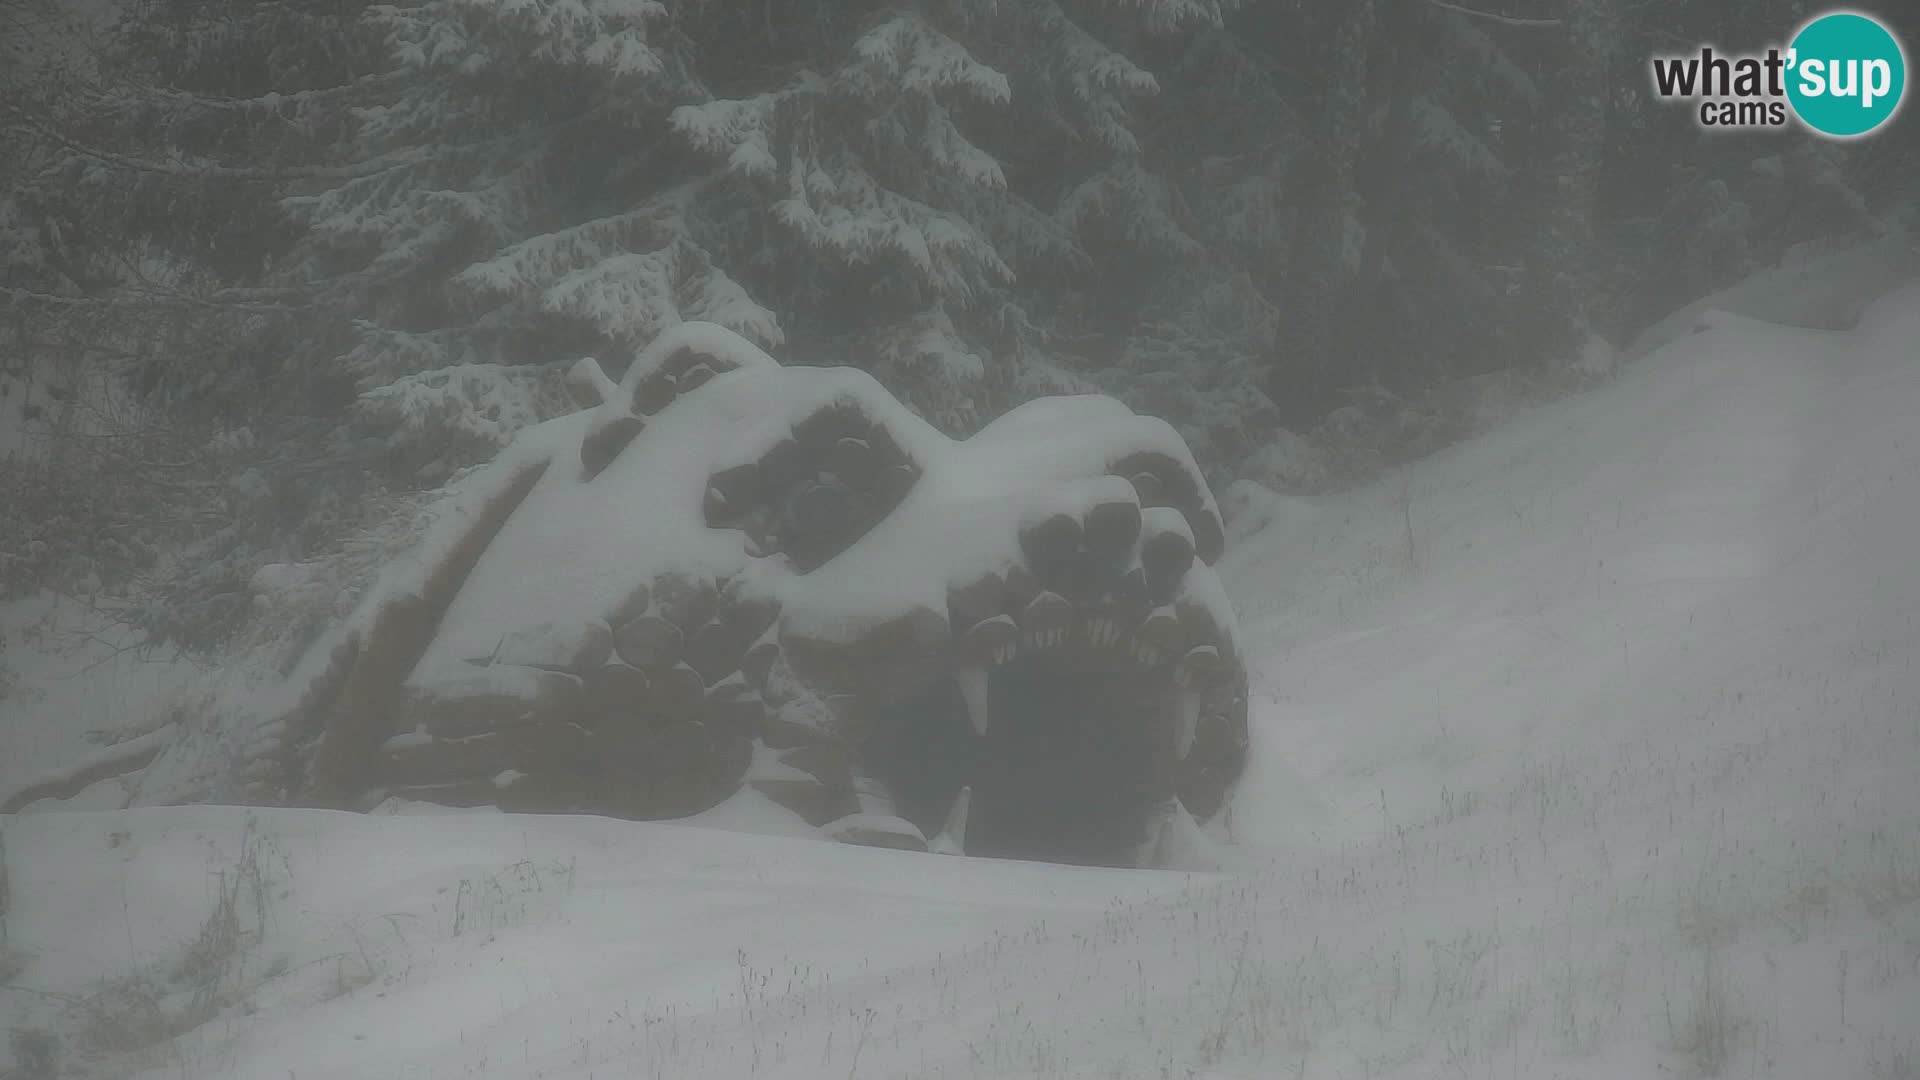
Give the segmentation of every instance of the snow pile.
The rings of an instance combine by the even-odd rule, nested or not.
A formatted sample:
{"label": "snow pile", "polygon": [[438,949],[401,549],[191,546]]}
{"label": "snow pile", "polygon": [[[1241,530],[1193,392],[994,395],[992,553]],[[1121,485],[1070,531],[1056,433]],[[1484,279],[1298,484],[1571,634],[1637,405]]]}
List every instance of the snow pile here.
{"label": "snow pile", "polygon": [[[838,559],[792,584],[787,592],[787,624],[815,637],[848,632],[915,607],[945,612],[948,592],[1002,569],[1018,558],[1018,533],[1022,524],[1049,513],[1079,514],[1104,494],[1133,498],[1126,481],[1105,471],[1130,455],[1147,451],[1164,457],[1197,479],[1199,471],[1178,432],[1161,420],[1137,415],[1115,399],[1090,395],[1041,398],[1013,409],[964,442],[953,444],[916,421],[924,436],[945,444],[939,452],[918,446],[926,472],[897,509]],[[1217,517],[1218,509],[1205,485],[1197,484],[1199,513]],[[1216,604],[1212,609],[1220,627],[1233,626],[1231,610]],[[1185,582],[1189,589],[1204,589],[1211,575],[1197,574]]]}
{"label": "snow pile", "polygon": [[[834,409],[851,409],[876,420],[922,473],[908,496],[892,513],[834,561],[806,576],[777,579],[787,627],[817,638],[856,633],[915,608],[945,611],[947,592],[1017,560],[1017,527],[1037,509],[1058,510],[1124,479],[1100,474],[1132,453],[1154,452],[1198,478],[1199,471],[1177,432],[1158,419],[1137,416],[1115,400],[1094,396],[1044,399],[1016,408],[963,443],[950,439],[906,409],[866,373],[850,368],[784,368],[730,334],[688,323],[647,350],[628,370],[621,391],[628,396],[681,346],[738,359],[741,364],[655,416],[613,464],[589,479],[567,466],[548,470],[485,553],[442,622],[443,629],[416,671],[423,680],[493,654],[506,635],[537,624],[576,625],[607,617],[635,588],[669,572],[708,580],[742,572],[750,562],[741,532],[708,528],[701,507],[711,476],[763,457],[807,418]],[[568,426],[534,440],[542,447],[570,442],[576,428]],[[1218,515],[1211,495],[1199,484],[1197,504],[1207,515]],[[1231,614],[1218,604],[1221,626],[1231,626]]]}
{"label": "snow pile", "polygon": [[[473,658],[490,656],[507,634],[537,624],[576,625],[604,617],[636,588],[670,572],[708,580],[740,572],[748,562],[743,533],[708,528],[701,508],[711,475],[758,458],[791,433],[792,424],[842,402],[882,417],[909,453],[932,458],[942,437],[895,403],[871,377],[853,369],[783,369],[769,360],[718,376],[694,392],[698,397],[662,410],[607,469],[589,479],[563,463],[546,473],[488,548],[443,620],[443,630],[417,669],[423,678]],[[652,368],[645,356],[629,371],[628,390]]]}
{"label": "snow pile", "polygon": [[1876,241],[1827,251],[1814,246],[1789,252],[1780,264],[1676,311],[1639,334],[1627,352],[1639,357],[1696,330],[1701,316],[1713,310],[1742,315],[1784,325],[1823,329],[1847,329],[1894,284],[1920,274],[1920,240],[1897,229]]}

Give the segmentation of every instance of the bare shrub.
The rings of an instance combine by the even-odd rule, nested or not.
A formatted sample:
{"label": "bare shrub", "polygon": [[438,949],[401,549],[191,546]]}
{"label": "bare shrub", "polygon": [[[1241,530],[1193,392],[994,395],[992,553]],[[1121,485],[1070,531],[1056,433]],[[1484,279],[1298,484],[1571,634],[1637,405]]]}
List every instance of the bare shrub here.
{"label": "bare shrub", "polygon": [[213,906],[194,935],[171,961],[157,959],[121,977],[104,980],[91,992],[83,994],[39,993],[61,1006],[68,1048],[76,1060],[97,1067],[169,1061],[184,1066],[171,1042],[210,1020],[223,1010],[244,1003],[253,982],[248,979],[247,958],[267,927],[271,898],[277,887],[271,848],[261,840],[251,819],[232,864],[216,869]]}
{"label": "bare shrub", "polygon": [[1721,969],[1714,950],[1704,950],[1700,972],[1680,1015],[1675,1016],[1669,1006],[1668,1024],[1671,1048],[1689,1065],[1693,1074],[1700,1077],[1717,1077],[1724,1074],[1734,1059],[1750,1024],[1736,995]]}

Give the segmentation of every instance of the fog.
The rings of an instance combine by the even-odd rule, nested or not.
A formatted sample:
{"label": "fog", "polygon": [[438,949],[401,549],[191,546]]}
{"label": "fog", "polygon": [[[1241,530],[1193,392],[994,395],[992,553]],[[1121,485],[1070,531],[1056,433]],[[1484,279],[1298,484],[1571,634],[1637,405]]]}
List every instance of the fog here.
{"label": "fog", "polygon": [[1918,23],[1906,6],[1601,0],[654,2],[0,0],[0,1029],[0,1078],[513,1077],[1910,1077],[1920,1073],[1920,576],[1910,555],[1920,518],[1920,126],[1904,99]]}

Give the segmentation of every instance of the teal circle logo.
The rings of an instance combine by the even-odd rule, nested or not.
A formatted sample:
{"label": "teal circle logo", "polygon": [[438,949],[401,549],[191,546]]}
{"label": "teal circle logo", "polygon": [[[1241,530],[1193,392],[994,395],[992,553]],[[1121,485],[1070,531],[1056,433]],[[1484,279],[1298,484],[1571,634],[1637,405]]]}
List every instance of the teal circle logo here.
{"label": "teal circle logo", "polygon": [[1852,12],[1835,12],[1818,17],[1803,27],[1789,45],[1787,99],[1802,122],[1819,133],[1839,139],[1866,135],[1895,115],[1905,91],[1906,63],[1900,44],[1890,31],[1872,18]]}

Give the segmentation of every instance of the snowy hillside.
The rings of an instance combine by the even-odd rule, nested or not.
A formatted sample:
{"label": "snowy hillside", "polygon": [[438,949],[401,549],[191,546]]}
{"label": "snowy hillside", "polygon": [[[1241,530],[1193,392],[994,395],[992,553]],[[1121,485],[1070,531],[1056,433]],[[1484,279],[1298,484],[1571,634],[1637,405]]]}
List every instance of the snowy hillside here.
{"label": "snowy hillside", "polygon": [[1224,826],[1218,875],[1098,870],[896,853],[751,832],[769,817],[742,800],[690,825],[469,813],[387,816],[209,807],[21,815],[0,826],[11,898],[0,946],[0,1023],[12,1029],[16,1066],[214,1078],[645,1077],[1567,1077],[1920,1075],[1920,486],[1920,285],[1883,297],[1851,332],[1789,329],[1712,311],[1602,389],[1551,405],[1362,490],[1335,497],[1283,500],[1243,491],[1238,544],[1222,562],[1255,674],[1255,758]]}

